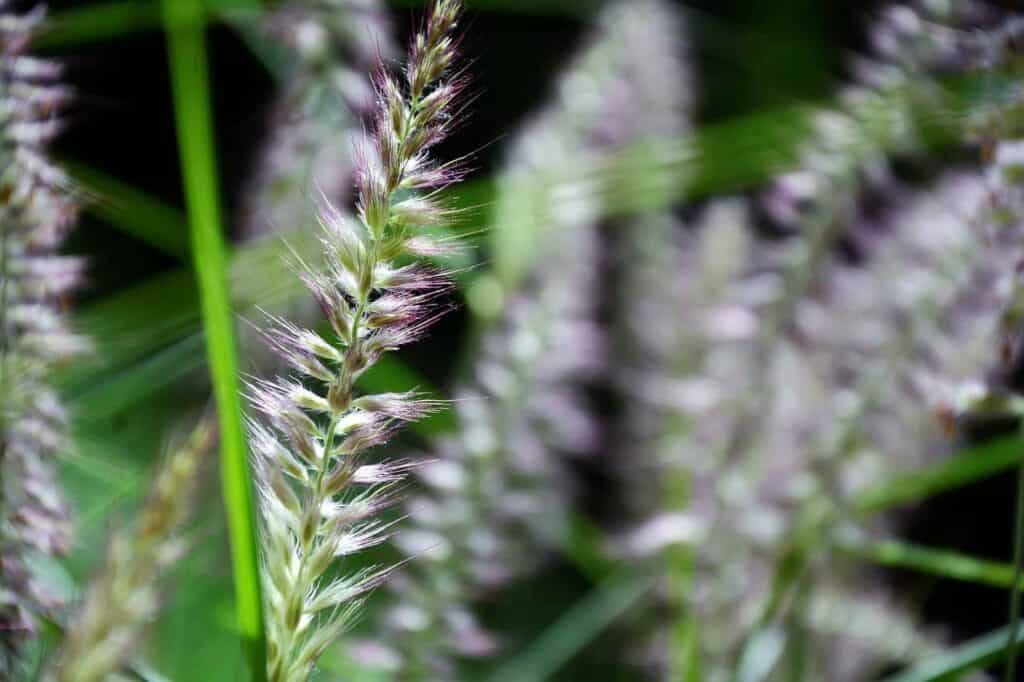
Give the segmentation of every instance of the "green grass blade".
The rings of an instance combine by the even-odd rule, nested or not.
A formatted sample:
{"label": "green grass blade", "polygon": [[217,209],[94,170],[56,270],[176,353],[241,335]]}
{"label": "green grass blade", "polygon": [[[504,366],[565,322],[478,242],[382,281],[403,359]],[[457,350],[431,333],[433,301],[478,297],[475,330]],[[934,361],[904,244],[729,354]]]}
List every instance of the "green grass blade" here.
{"label": "green grass blade", "polygon": [[[34,45],[39,48],[53,49],[111,40],[148,31],[158,31],[162,29],[160,0],[110,0],[59,12],[50,17],[45,30],[34,39]],[[195,17],[202,21],[211,21],[219,19],[222,13],[236,13],[261,9],[262,3],[258,0],[206,0]]]}
{"label": "green grass blade", "polygon": [[503,664],[495,673],[486,678],[486,682],[515,682],[547,680],[567,663],[602,631],[624,613],[652,587],[654,580],[651,576],[628,569],[608,577],[591,592],[569,610],[520,655]]}
{"label": "green grass blade", "polygon": [[908,569],[935,576],[1008,589],[1013,586],[1013,568],[1011,564],[982,559],[952,551],[931,548],[895,540],[871,540],[849,534],[835,539],[832,544],[842,551],[884,566]]}
{"label": "green grass blade", "polygon": [[[56,48],[114,39],[147,31],[155,31],[161,29],[159,0],[112,0],[56,13],[48,23],[46,31],[35,39],[36,47]],[[469,4],[473,9],[523,13],[587,16],[592,15],[596,4],[593,0],[585,2],[578,0],[478,0]],[[207,0],[208,8],[218,13],[234,14],[260,7],[258,0]],[[393,4],[406,7],[422,7],[425,3],[421,0],[396,0]],[[201,13],[200,18],[210,19]]]}
{"label": "green grass blade", "polygon": [[[958,680],[967,673],[980,670],[1000,662],[1007,653],[1007,643],[1010,632],[1008,625],[982,636],[978,637],[952,649],[946,653],[918,663],[901,673],[885,678],[882,682],[936,682]],[[1019,646],[1022,635],[1018,635],[1016,642]]]}
{"label": "green grass blade", "polygon": [[111,418],[135,405],[143,404],[148,397],[172,387],[179,378],[201,367],[203,363],[203,337],[198,334],[186,338],[95,384],[74,396],[69,404],[74,411],[75,419],[83,420]]}
{"label": "green grass blade", "polygon": [[568,532],[561,549],[564,556],[571,561],[576,568],[593,583],[598,583],[612,573],[614,565],[607,557],[603,545],[605,537],[597,524],[588,516],[579,512],[571,514]]}
{"label": "green grass blade", "polygon": [[[47,24],[46,30],[34,40],[36,47],[57,48],[115,39],[149,31],[159,31],[161,27],[159,0],[113,0],[65,10],[54,14]],[[492,11],[534,14],[550,14],[586,17],[594,14],[599,4],[594,0],[470,0],[469,7],[475,11]],[[206,19],[237,18],[240,13],[259,10],[262,4],[257,0],[208,0],[206,5],[215,15],[211,17],[200,15]],[[424,7],[424,0],[392,0],[391,4],[397,7]]]}
{"label": "green grass blade", "polygon": [[161,27],[159,3],[154,1],[144,2],[137,0],[118,0],[66,10],[51,17],[46,25],[46,30],[34,39],[36,47],[55,48],[113,39],[122,36],[147,31],[157,30]]}
{"label": "green grass blade", "polygon": [[64,160],[63,164],[77,183],[93,198],[85,204],[85,210],[107,223],[165,253],[187,262],[189,258],[189,243],[187,219],[179,210],[128,184],[79,162]]}
{"label": "green grass blade", "polygon": [[1010,469],[1024,459],[1024,440],[1017,436],[1000,438],[966,449],[928,469],[893,476],[881,484],[868,488],[854,497],[853,505],[858,512],[868,514],[879,512],[898,506],[910,504],[943,492],[952,490]]}
{"label": "green grass blade", "polygon": [[1008,682],[1016,681],[1017,642],[1020,631],[1020,613],[1021,603],[1020,590],[1022,571],[1024,567],[1024,464],[1018,465],[1017,488],[1015,503],[1013,545],[1013,571],[1011,581],[1010,607],[1009,624],[1010,630],[1007,641],[1007,655],[1008,659],[1005,678]]}
{"label": "green grass blade", "polygon": [[141,284],[126,288],[114,294],[80,308],[74,315],[75,328],[88,335],[94,342],[94,351],[88,362],[78,363],[63,369],[58,378],[63,393],[73,399],[120,372],[148,358],[173,342],[199,330],[198,291],[192,273],[182,270],[156,276]]}
{"label": "green grass blade", "polygon": [[255,519],[239,388],[238,365],[224,245],[221,233],[205,38],[201,0],[164,0],[164,17],[167,24],[169,54],[178,137],[191,229],[193,258],[197,274],[208,359],[220,421],[223,494],[227,515],[236,593],[238,625],[247,646],[253,679],[265,679],[265,649]]}

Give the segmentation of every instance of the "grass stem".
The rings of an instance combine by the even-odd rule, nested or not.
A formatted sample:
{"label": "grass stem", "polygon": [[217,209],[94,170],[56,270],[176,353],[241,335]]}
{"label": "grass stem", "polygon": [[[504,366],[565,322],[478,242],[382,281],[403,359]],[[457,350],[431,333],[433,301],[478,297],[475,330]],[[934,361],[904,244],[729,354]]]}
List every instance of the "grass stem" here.
{"label": "grass stem", "polygon": [[246,646],[253,680],[265,680],[265,650],[261,590],[258,567],[256,529],[246,442],[243,425],[234,324],[227,281],[225,248],[221,232],[210,100],[202,0],[164,0],[163,6],[167,35],[179,148],[189,217],[193,259],[199,286],[200,305],[213,388],[220,420],[222,485],[230,539],[236,598],[238,625]]}

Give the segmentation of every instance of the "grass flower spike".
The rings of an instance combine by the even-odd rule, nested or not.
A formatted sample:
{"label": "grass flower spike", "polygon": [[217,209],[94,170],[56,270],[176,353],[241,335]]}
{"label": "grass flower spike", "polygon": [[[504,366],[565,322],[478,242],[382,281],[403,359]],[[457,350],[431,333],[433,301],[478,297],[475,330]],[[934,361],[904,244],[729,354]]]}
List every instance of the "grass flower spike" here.
{"label": "grass flower spike", "polygon": [[462,3],[452,0],[437,1],[411,46],[403,83],[382,69],[376,79],[378,103],[370,145],[360,151],[357,176],[358,220],[328,208],[323,217],[327,266],[318,270],[300,262],[300,274],[331,326],[332,340],[278,318],[266,336],[294,370],[294,376],[251,383],[251,400],[266,419],[250,426],[263,520],[263,571],[267,604],[268,676],[274,682],[305,680],[321,655],[346,625],[359,595],[382,581],[387,570],[366,571],[331,579],[335,560],[384,541],[389,528],[375,518],[406,469],[406,463],[364,463],[363,454],[388,440],[400,423],[415,420],[438,406],[411,393],[357,395],[357,379],[383,355],[421,336],[443,311],[436,299],[451,287],[446,274],[414,259],[446,250],[419,229],[448,221],[448,210],[436,203],[433,192],[458,177],[452,166],[432,164],[428,150],[445,136],[452,124],[452,108],[463,81],[450,73],[456,55],[454,31]]}
{"label": "grass flower spike", "polygon": [[40,616],[53,616],[61,600],[28,568],[31,556],[58,556],[68,552],[72,535],[70,518],[54,473],[54,459],[67,448],[65,409],[50,382],[53,369],[87,348],[85,341],[70,331],[58,303],[80,280],[81,261],[57,255],[57,250],[77,212],[65,174],[47,159],[46,145],[61,129],[60,111],[71,92],[57,81],[61,65],[26,55],[23,49],[42,18],[41,10],[16,15],[5,0],[0,0],[0,678],[8,679],[18,668],[24,644],[32,638]]}
{"label": "grass flower spike", "polygon": [[215,445],[215,431],[208,422],[203,422],[193,432],[183,446],[172,454],[155,478],[148,498],[139,514],[132,532],[114,535],[110,542],[105,566],[89,588],[80,611],[71,621],[63,647],[45,679],[51,682],[100,682],[125,665],[143,629],[155,616],[158,609],[156,582],[160,575],[181,556],[183,545],[177,534],[191,507],[190,491],[203,459]]}
{"label": "grass flower spike", "polygon": [[[310,198],[311,191],[323,196],[341,210],[351,213],[357,160],[354,150],[367,146],[370,134],[365,125],[377,104],[371,74],[381,59],[390,59],[399,53],[385,7],[380,0],[295,0],[284,3],[262,21],[267,37],[281,44],[293,59],[276,74],[282,89],[269,116],[269,134],[242,195],[239,222],[245,241],[265,240],[280,248],[280,235],[287,234],[289,247],[307,256],[317,252],[317,206]],[[304,292],[300,282],[273,278],[269,292],[259,299],[262,305],[298,324],[311,324],[320,317],[319,308]],[[242,336],[246,355],[262,375],[279,369],[280,361],[255,333]],[[270,257],[280,263],[276,248]]]}
{"label": "grass flower spike", "polygon": [[[501,316],[486,322],[470,372],[455,391],[459,432],[436,445],[437,460],[418,469],[423,488],[405,504],[409,524],[396,534],[395,545],[414,561],[388,584],[393,602],[384,610],[376,640],[355,649],[356,656],[402,680],[464,680],[468,661],[494,655],[506,642],[476,621],[474,603],[541,568],[569,539],[577,482],[573,466],[599,449],[603,434],[589,391],[606,369],[606,340],[598,320],[603,256],[594,194],[583,190],[573,197],[549,190],[552,177],[575,179],[586,173],[592,155],[631,144],[650,136],[675,133],[686,81],[676,57],[678,17],[671,5],[660,0],[611,2],[601,13],[582,50],[553,84],[554,101],[534,114],[512,142],[499,185],[495,211],[495,232],[516,232],[510,239],[527,239],[519,273],[495,266],[506,288]],[[600,97],[579,97],[580,92],[603,93]]]}
{"label": "grass flower spike", "polygon": [[[699,663],[703,680],[734,679],[759,644],[751,633],[770,630],[780,646],[773,670],[791,670],[795,679],[864,680],[886,665],[934,653],[935,644],[898,603],[846,556],[823,550],[828,534],[880,532],[884,523],[865,527],[849,513],[850,495],[896,470],[916,468],[950,449],[935,414],[991,370],[998,325],[1021,246],[1018,232],[981,229],[984,193],[977,173],[948,173],[923,189],[907,187],[890,167],[892,159],[923,156],[922,106],[946,97],[936,72],[969,67],[971,32],[951,28],[963,18],[900,6],[886,10],[872,34],[878,60],[858,64],[859,86],[844,91],[842,108],[816,117],[815,141],[802,156],[801,169],[777,180],[763,204],[779,230],[759,237],[739,199],[713,203],[700,223],[663,239],[663,249],[630,251],[639,273],[664,272],[661,290],[638,283],[623,310],[626,348],[638,348],[641,363],[622,385],[634,409],[628,438],[646,448],[622,464],[646,483],[639,501],[650,500],[650,480],[661,480],[680,503],[651,516],[625,543],[637,559],[657,551],[670,573],[673,639],[659,643],[665,662],[654,661],[658,679],[681,679]],[[866,210],[865,189],[879,206]]]}
{"label": "grass flower spike", "polygon": [[[892,161],[922,156],[936,130],[935,112],[954,110],[954,98],[948,83],[949,75],[963,73],[996,59],[978,38],[992,32],[995,19],[976,2],[945,3],[911,2],[893,3],[883,8],[868,29],[870,55],[856,57],[851,65],[853,82],[838,93],[838,106],[815,111],[810,118],[812,136],[800,154],[799,169],[778,177],[761,199],[766,215],[785,229],[808,231],[822,246],[834,241],[855,217],[866,192],[884,195],[893,184]],[[1014,23],[988,40],[1010,40]]]}

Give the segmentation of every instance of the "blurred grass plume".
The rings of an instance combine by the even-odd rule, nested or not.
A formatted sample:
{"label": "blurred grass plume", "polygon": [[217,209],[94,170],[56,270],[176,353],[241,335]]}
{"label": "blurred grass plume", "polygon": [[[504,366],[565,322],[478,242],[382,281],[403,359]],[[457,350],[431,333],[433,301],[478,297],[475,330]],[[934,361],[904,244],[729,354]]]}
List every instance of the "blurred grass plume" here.
{"label": "blurred grass plume", "polygon": [[70,178],[47,158],[47,144],[62,130],[62,109],[72,91],[60,82],[61,64],[26,54],[25,47],[44,17],[42,7],[19,14],[6,2],[0,2],[0,677],[10,678],[22,669],[25,645],[37,635],[41,619],[57,617],[62,599],[36,572],[30,562],[34,553],[54,558],[68,553],[74,541],[71,517],[55,475],[56,461],[69,447],[67,414],[52,384],[53,369],[88,350],[88,342],[71,331],[59,303],[81,279],[82,261],[56,253],[75,219],[77,206]]}

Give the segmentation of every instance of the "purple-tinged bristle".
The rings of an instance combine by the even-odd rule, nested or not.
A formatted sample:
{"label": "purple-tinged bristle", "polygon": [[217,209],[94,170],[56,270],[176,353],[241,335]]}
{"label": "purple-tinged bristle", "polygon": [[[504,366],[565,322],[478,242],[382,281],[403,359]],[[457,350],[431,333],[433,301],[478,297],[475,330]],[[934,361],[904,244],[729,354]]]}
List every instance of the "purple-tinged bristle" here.
{"label": "purple-tinged bristle", "polygon": [[[271,682],[305,679],[319,656],[351,615],[352,600],[382,581],[388,570],[354,576],[324,585],[334,556],[355,553],[387,539],[391,528],[371,517],[395,497],[394,486],[410,466],[405,462],[365,463],[368,452],[390,441],[400,427],[442,407],[414,392],[359,395],[356,381],[384,355],[421,337],[448,308],[438,298],[452,288],[449,276],[440,268],[420,263],[398,266],[397,261],[442,253],[450,245],[432,240],[422,228],[448,225],[454,215],[435,195],[418,193],[433,173],[438,179],[449,171],[426,156],[429,150],[450,127],[451,107],[459,86],[446,87],[444,79],[455,54],[444,33],[454,27],[454,11],[460,4],[445,0],[437,5],[416,42],[425,48],[409,71],[417,82],[407,90],[381,68],[374,77],[377,100],[370,135],[354,156],[357,217],[348,217],[325,201],[322,211],[324,265],[312,267],[296,256],[295,268],[336,335],[331,341],[290,321],[273,318],[266,338],[291,368],[294,376],[249,382],[250,399],[266,426],[250,426],[263,520],[264,581],[270,642],[267,671]],[[297,572],[271,564],[276,561],[305,567]],[[370,486],[370,491],[351,497],[352,486]]]}

